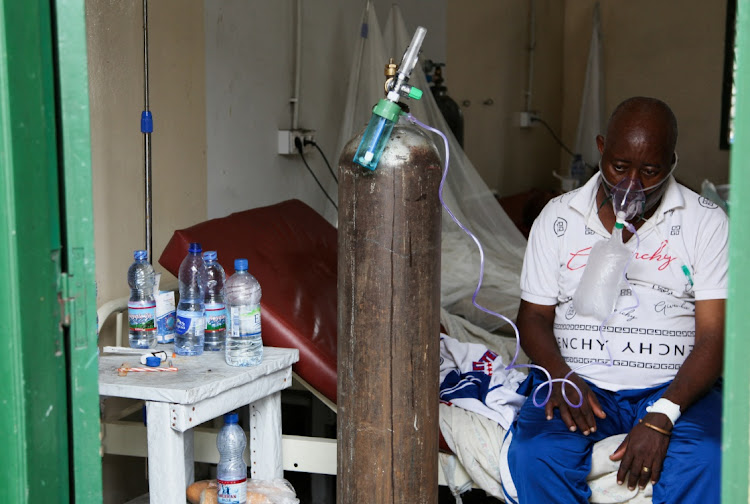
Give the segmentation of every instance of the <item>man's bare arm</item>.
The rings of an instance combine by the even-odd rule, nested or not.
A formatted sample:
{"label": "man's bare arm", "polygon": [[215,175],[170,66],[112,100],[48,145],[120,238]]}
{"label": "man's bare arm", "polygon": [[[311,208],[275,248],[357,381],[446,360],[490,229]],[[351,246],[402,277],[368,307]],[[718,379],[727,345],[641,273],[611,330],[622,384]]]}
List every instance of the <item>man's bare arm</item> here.
{"label": "man's bare arm", "polygon": [[669,387],[664,392],[663,397],[677,404],[684,411],[700,398],[707,393],[721,375],[723,367],[724,335],[725,300],[704,300],[695,302],[695,321],[696,327],[694,348],[684,362]]}

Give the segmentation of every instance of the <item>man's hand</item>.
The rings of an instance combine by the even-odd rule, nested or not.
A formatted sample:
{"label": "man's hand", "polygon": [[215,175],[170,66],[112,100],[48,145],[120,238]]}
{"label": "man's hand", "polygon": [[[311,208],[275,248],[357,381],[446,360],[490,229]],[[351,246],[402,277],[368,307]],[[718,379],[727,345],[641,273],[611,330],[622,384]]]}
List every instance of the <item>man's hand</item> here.
{"label": "man's hand", "polygon": [[[602,409],[595,395],[584,381],[576,373],[567,378],[579,387],[584,399],[580,407],[573,407],[581,402],[577,392],[571,385],[557,382],[553,384],[553,391],[550,399],[545,406],[545,412],[548,420],[552,419],[555,407],[559,409],[563,421],[572,432],[579,429],[585,436],[596,431],[596,422],[595,417],[602,419],[606,418],[606,414]],[[563,384],[568,399],[573,406],[570,406],[563,395]],[[544,396],[542,389],[539,396]]]}
{"label": "man's hand", "polygon": [[636,424],[614,453],[609,458],[614,461],[621,460],[620,466],[617,475],[617,484],[622,484],[627,476],[628,489],[633,490],[637,485],[642,489],[646,486],[649,480],[654,484],[659,480],[669,443],[670,437],[647,426],[643,423],[647,423],[671,433],[672,423],[666,415],[659,413],[649,413],[643,418],[641,423]]}

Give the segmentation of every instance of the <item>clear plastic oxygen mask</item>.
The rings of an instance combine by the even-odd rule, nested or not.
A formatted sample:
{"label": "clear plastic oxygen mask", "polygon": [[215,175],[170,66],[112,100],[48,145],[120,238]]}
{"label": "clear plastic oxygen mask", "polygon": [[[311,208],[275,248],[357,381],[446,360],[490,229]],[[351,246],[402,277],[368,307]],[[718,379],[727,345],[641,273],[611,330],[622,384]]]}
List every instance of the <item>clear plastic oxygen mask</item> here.
{"label": "clear plastic oxygen mask", "polygon": [[639,180],[631,178],[624,178],[616,185],[610,189],[610,194],[617,223],[623,223],[631,220],[645,212],[646,202],[646,195]]}
{"label": "clear plastic oxygen mask", "polygon": [[[644,214],[656,205],[661,199],[667,187],[666,183],[676,168],[679,159],[675,151],[673,163],[668,174],[658,182],[644,188],[638,179],[627,177],[616,184],[609,182],[603,172],[600,160],[599,167],[603,189],[612,200],[613,207],[617,222],[624,223]],[[624,215],[621,219],[621,211]]]}

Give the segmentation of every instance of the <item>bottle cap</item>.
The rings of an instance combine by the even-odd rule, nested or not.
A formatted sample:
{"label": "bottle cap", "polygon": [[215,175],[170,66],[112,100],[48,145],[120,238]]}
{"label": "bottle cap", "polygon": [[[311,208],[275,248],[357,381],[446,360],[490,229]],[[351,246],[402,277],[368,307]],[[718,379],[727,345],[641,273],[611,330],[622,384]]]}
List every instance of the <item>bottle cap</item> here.
{"label": "bottle cap", "polygon": [[224,423],[227,424],[237,424],[238,422],[238,414],[235,412],[229,412],[231,413],[226,413],[224,416]]}
{"label": "bottle cap", "polygon": [[145,359],[146,363],[147,366],[152,367],[157,367],[161,364],[161,360],[159,357],[155,356],[150,356]]}
{"label": "bottle cap", "polygon": [[143,250],[138,250],[134,251],[134,259],[137,260],[142,260],[147,259],[147,251]]}
{"label": "bottle cap", "polygon": [[217,252],[215,251],[205,251],[203,254],[203,259],[206,261],[212,261],[217,259]]}
{"label": "bottle cap", "polygon": [[247,271],[248,269],[248,263],[247,259],[235,259],[234,268],[235,266],[235,271]]}
{"label": "bottle cap", "polygon": [[189,252],[192,253],[200,253],[202,252],[202,248],[200,243],[190,243],[189,248]]}

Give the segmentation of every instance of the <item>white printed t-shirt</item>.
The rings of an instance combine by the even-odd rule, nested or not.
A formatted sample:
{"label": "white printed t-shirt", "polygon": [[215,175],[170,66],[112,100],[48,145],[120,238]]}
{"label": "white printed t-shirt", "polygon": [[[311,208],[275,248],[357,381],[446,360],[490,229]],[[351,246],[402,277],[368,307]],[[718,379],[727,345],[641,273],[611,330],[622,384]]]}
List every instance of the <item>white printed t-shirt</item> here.
{"label": "white printed t-shirt", "polygon": [[[563,357],[572,369],[591,362],[596,362],[577,371],[580,376],[606,390],[643,389],[663,384],[672,380],[695,343],[695,300],[726,299],[727,286],[728,218],[718,206],[676,182],[671,175],[661,202],[653,216],[638,229],[640,245],[628,267],[627,276],[630,285],[622,281],[614,314],[602,331],[606,344],[602,344],[599,327],[603,321],[576,314],[572,301],[586,264],[589,251],[596,242],[611,237],[597,216],[596,196],[601,177],[598,172],[582,187],[555,198],[548,203],[533,224],[526,251],[521,279],[521,299],[538,305],[556,305],[553,331]],[[637,240],[634,235],[626,244],[631,250],[635,250]],[[608,348],[614,364],[609,366]]]}

